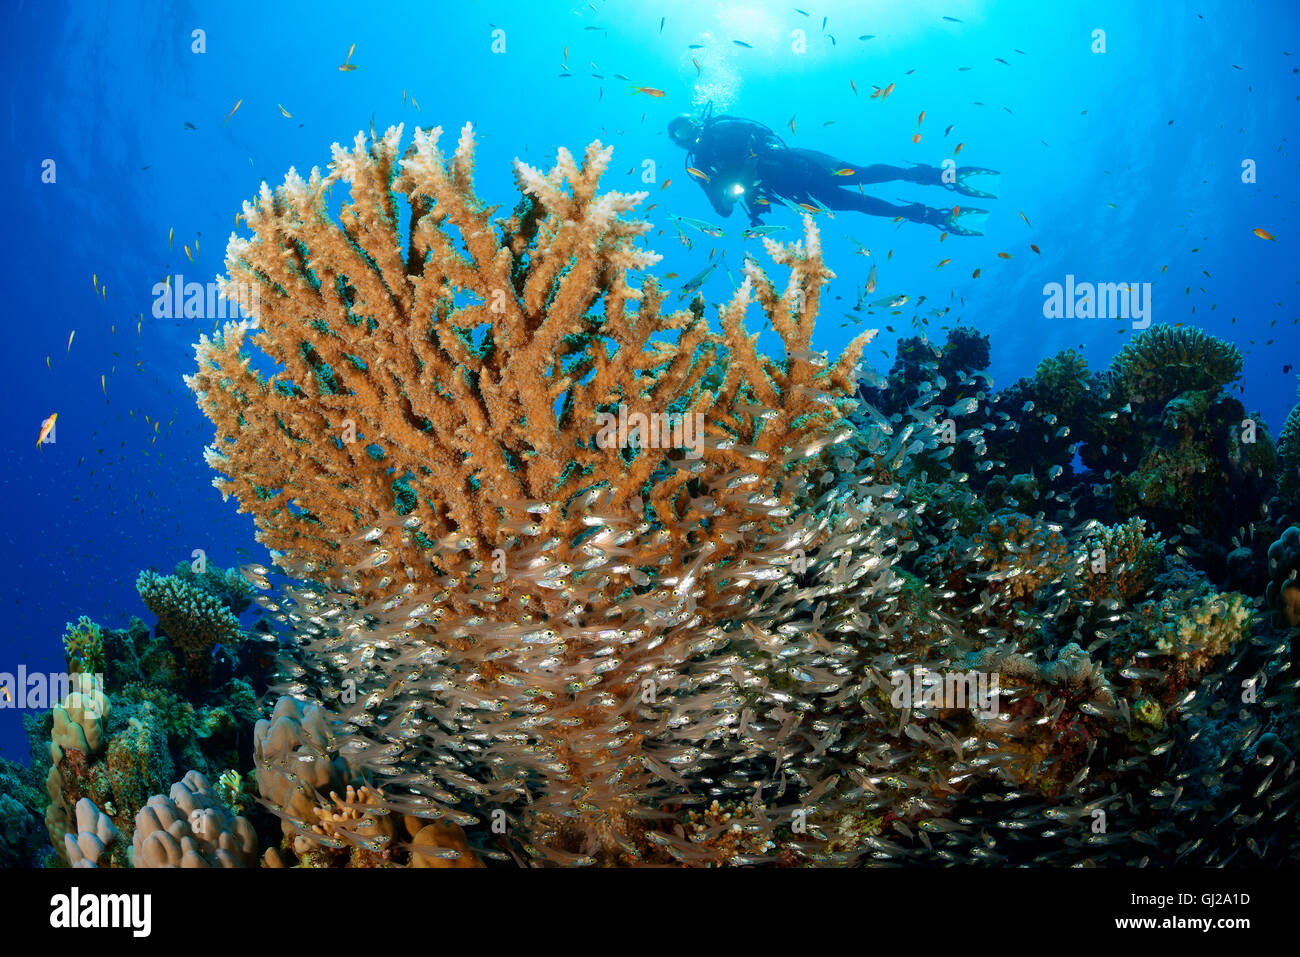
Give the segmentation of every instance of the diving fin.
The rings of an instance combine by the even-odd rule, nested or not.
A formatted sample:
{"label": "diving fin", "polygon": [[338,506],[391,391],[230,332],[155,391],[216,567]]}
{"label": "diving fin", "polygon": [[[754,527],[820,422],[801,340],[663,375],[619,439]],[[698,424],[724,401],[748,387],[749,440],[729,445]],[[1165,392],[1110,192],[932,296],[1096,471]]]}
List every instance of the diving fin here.
{"label": "diving fin", "polygon": [[983,209],[959,207],[956,214],[949,212],[942,228],[953,234],[961,236],[983,236],[989,211]]}
{"label": "diving fin", "polygon": [[[1000,175],[999,171],[978,167],[959,167],[956,172],[957,180],[952,189],[963,195],[981,198],[998,198],[997,190],[1000,186]],[[970,180],[976,180],[980,185],[973,185]]]}

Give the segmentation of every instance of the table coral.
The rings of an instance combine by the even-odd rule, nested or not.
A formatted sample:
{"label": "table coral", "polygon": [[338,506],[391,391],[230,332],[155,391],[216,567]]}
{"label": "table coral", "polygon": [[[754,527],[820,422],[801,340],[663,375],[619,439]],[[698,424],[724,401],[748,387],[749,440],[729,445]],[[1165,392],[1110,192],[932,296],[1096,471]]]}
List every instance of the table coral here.
{"label": "table coral", "polygon": [[135,586],[146,606],[158,617],[160,626],[184,657],[186,670],[192,680],[200,684],[206,683],[211,671],[212,650],[219,644],[235,644],[242,636],[238,618],[218,596],[199,585],[174,576],[161,576],[151,571],[143,571],[138,578]]}
{"label": "table coral", "polygon": [[1210,336],[1196,328],[1156,325],[1144,332],[1124,347],[1112,363],[1109,375],[1109,387],[1126,402],[1164,402],[1185,391],[1214,391],[1237,380],[1242,370],[1243,359],[1239,350],[1229,342]]}
{"label": "table coral", "polygon": [[[232,240],[226,259],[231,281],[255,283],[263,291],[254,343],[285,368],[267,380],[253,369],[243,351],[249,326],[229,323],[220,338],[197,345],[200,369],[186,380],[219,433],[207,459],[224,477],[213,481],[256,516],[262,542],[318,570],[345,570],[369,593],[396,567],[426,565],[434,543],[450,536],[479,561],[518,535],[495,499],[556,503],[534,513],[530,538],[584,531],[562,506],[598,484],[620,510],[644,495],[663,523],[666,540],[647,561],[671,554],[679,523],[668,520],[691,511],[685,488],[726,468],[746,471],[820,433],[837,415],[822,397],[849,391],[864,334],[832,365],[802,357],[781,365],[757,355],[739,323],[748,303],[757,298],[793,351],[808,350],[821,285],[829,278],[811,232],[808,249],[772,253],[794,269],[790,284],[779,293],[756,268],[720,318],[726,338],[713,337],[697,311],[662,312],[666,295],[653,278],[634,289],[629,274],[659,259],[631,244],[651,226],[620,218],[646,195],[595,194],[612,151],[592,144],[580,168],[565,149],[549,175],[517,163],[516,174],[524,196],[513,217],[497,221],[472,192],[473,138],[468,125],[450,160],[437,149],[441,131],[416,131],[415,143],[399,161],[400,126],[367,147],[360,134],[351,152],[335,145],[333,172],[304,181],[293,171],[274,193],[266,186],[244,215],[256,238]],[[712,431],[698,467],[646,488],[662,459],[597,442],[597,416],[622,404],[630,415],[706,414]],[[713,392],[701,384],[709,365],[698,360],[704,346],[727,345],[730,371]],[[335,224],[326,211],[323,195],[336,182],[348,182],[352,198]],[[412,212],[408,250],[397,230],[403,197]],[[391,531],[385,527],[394,513],[408,520]]]}

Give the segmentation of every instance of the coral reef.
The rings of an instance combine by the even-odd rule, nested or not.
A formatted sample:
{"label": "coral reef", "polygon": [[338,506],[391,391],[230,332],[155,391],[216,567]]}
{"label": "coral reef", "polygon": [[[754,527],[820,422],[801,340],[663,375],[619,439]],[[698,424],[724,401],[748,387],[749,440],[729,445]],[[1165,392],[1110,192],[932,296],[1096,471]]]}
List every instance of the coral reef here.
{"label": "coral reef", "polygon": [[1110,483],[1114,507],[1121,518],[1140,516],[1166,535],[1186,532],[1211,574],[1221,579],[1226,569],[1228,550],[1220,544],[1239,528],[1257,520],[1272,493],[1276,463],[1273,442],[1261,417],[1224,392],[1224,387],[1237,379],[1243,362],[1236,347],[1191,328],[1156,326],[1141,334],[1117,356],[1104,378],[1104,393],[1095,416],[1082,423],[1082,463]]}
{"label": "coral reef", "polygon": [[[580,168],[563,150],[551,175],[516,165],[524,198],[511,217],[493,220],[472,191],[469,129],[449,159],[424,132],[399,160],[398,131],[335,153],[331,175],[291,176],[244,211],[255,238],[231,241],[230,277],[263,288],[254,344],[284,370],[257,374],[241,323],[198,345],[199,370],[188,382],[218,431],[207,457],[294,584],[256,600],[295,640],[281,667],[283,697],[257,732],[257,789],[283,830],[267,866],[419,866],[428,826],[469,827],[475,857],[540,864],[801,864],[863,860],[1007,863],[1165,861],[1295,858],[1294,828],[1276,826],[1299,784],[1290,770],[1258,775],[1296,742],[1293,687],[1232,715],[1220,691],[1244,680],[1275,687],[1286,664],[1245,595],[1215,588],[1205,575],[1253,575],[1259,507],[1271,492],[1274,460],[1266,429],[1223,391],[1241,372],[1236,349],[1193,330],[1155,329],[1134,341],[1101,376],[1067,350],[1003,393],[992,392],[986,337],[958,327],[943,346],[905,338],[889,376],[848,400],[858,343],[835,363],[809,350],[820,285],[828,278],[810,222],[802,245],[764,245],[792,273],[781,294],[752,261],[715,334],[704,325],[702,304],[665,316],[658,282],[629,279],[654,257],[630,248],[645,224],[620,221],[633,199],[595,192],[608,154],[593,146]],[[597,424],[621,413],[703,415],[699,455],[684,455],[688,442],[602,444]],[[1268,807],[1231,836],[1204,827],[1218,794]],[[784,343],[784,360],[757,355],[742,323],[755,298]],[[1159,776],[1171,766],[1198,777],[1194,810]],[[336,224],[321,197],[340,180],[353,190]],[[396,235],[404,198],[411,211],[406,249]],[[1253,749],[1244,759],[1221,759],[1229,739]],[[1109,834],[1088,827],[1100,814],[1123,823]]]}
{"label": "coral reef", "polygon": [[[258,714],[256,694],[248,680],[247,660],[234,660],[223,683],[198,684],[178,665],[174,652],[179,650],[165,623],[153,637],[137,618],[125,630],[104,629],[84,619],[70,630],[83,661],[91,651],[102,658],[104,685],[87,673],[79,680],[92,686],[69,694],[44,719],[27,722],[33,745],[33,773],[44,775],[49,803],[44,812],[51,845],[60,861],[69,864],[67,836],[78,841],[74,818],[83,799],[90,802],[120,838],[106,845],[114,866],[126,866],[138,812],[153,794],[166,793],[180,767],[215,777],[228,770],[235,775],[251,766],[251,730]],[[225,603],[215,612],[216,593],[205,588],[224,588],[235,605],[252,587],[233,574],[209,567],[208,577],[184,574],[181,567],[162,589],[163,594],[177,588],[210,596],[195,602],[205,620],[225,620],[234,614]],[[82,849],[81,862],[93,857]]]}
{"label": "coral reef", "polygon": [[[811,219],[800,243],[763,245],[787,276],[779,286],[753,261],[712,329],[701,298],[671,312],[641,242],[649,225],[626,218],[641,198],[597,191],[611,152],[594,143],[579,164],[564,150],[548,174],[516,163],[520,202],[503,218],[473,192],[473,138],[467,127],[451,157],[423,130],[403,152],[400,128],[335,153],[329,174],[290,175],[243,210],[252,235],[228,246],[230,281],[258,285],[257,318],[200,341],[190,386],[217,431],[207,459],[290,581],[272,590],[268,567],[177,566],[174,575],[141,574],[140,590],[160,628],[70,625],[64,647],[82,672],[103,661],[104,693],[70,695],[28,726],[40,759],[27,771],[0,765],[0,861],[34,862],[22,845],[39,821],[38,780],[47,778],[52,846],[69,866],[374,868],[648,864],[682,866],[920,864],[1099,866],[1300,864],[1296,626],[1300,621],[1300,526],[1286,529],[1291,423],[1275,454],[1265,426],[1227,392],[1242,370],[1237,349],[1196,330],[1158,326],[1137,337],[1101,375],[1068,349],[998,393],[988,377],[988,337],[959,325],[943,343],[903,338],[888,377],[858,385],[854,368],[864,336],[836,359],[811,349],[826,269]],[[760,355],[745,323],[755,303],[785,354]],[[335,217],[326,191],[345,182],[352,194]],[[237,616],[255,602],[264,618],[245,634]],[[270,687],[260,672],[278,651]]]}
{"label": "coral reef", "polygon": [[51,842],[60,855],[66,854],[64,839],[73,825],[72,812],[82,796],[77,783],[85,773],[93,757],[104,750],[105,726],[111,706],[107,697],[100,691],[87,692],[73,691],[52,709],[52,730],[48,747],[51,764],[46,780],[46,788],[50,801],[45,818]]}

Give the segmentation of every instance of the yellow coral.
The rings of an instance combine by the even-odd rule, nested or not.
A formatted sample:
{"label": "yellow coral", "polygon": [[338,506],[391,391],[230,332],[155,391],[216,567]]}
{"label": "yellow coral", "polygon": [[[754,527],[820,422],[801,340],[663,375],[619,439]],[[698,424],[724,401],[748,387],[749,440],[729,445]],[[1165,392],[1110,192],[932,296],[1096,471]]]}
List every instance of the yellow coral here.
{"label": "yellow coral", "polygon": [[1160,620],[1152,632],[1156,648],[1188,663],[1193,670],[1200,670],[1213,658],[1225,653],[1248,633],[1255,609],[1244,595],[1233,592],[1204,595],[1186,603],[1177,598],[1167,599],[1158,604],[1154,612]]}

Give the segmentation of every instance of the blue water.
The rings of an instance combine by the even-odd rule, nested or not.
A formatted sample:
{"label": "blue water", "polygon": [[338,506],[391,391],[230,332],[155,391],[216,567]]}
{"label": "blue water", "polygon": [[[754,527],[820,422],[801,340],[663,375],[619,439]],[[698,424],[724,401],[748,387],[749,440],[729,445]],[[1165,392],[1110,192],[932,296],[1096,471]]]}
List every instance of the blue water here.
{"label": "blue water", "polygon": [[[199,549],[222,566],[263,559],[248,518],[220,499],[200,453],[213,434],[180,379],[194,368],[192,344],[212,323],[152,318],[153,285],[170,272],[206,282],[219,273],[235,214],[261,183],[328,163],[331,142],[350,142],[359,129],[442,125],[450,141],[467,121],[478,131],[478,194],[507,210],[514,204],[513,158],[548,168],[560,144],[577,153],[595,138],[616,148],[604,189],[649,190],[652,247],[665,256],[655,272],[694,276],[715,246],[737,275],[745,248],[767,262],[758,242],[741,240],[742,212],[719,222],[663,131],[671,117],[704,106],[767,123],[791,145],[823,150],[854,164],[940,162],[963,143],[958,162],[1002,171],[1000,199],[969,202],[993,210],[985,237],[939,239],[936,229],[848,212],[818,219],[833,280],[814,344],[837,351],[859,326],[841,326],[872,261],[879,264],[876,295],[928,296],[920,311],[953,306],[927,333],[959,317],[991,336],[993,378],[1003,387],[1061,348],[1078,347],[1098,370],[1135,334],[1126,321],[1043,319],[1043,285],[1073,274],[1081,281],[1153,282],[1153,321],[1194,324],[1238,344],[1245,356],[1244,399],[1277,432],[1295,399],[1298,350],[1297,167],[1289,137],[1300,128],[1300,10],[1293,1],[1209,3],[809,2],[804,17],[790,3],[606,2],[342,4],[181,4],[8,2],[1,16],[6,43],[3,165],[9,203],[3,262],[8,322],[6,394],[0,413],[11,456],[0,475],[5,583],[0,669],[61,670],[63,624],[83,614],[114,628],[136,615],[155,624],[133,589],[140,568],[169,568]],[[875,319],[882,332],[865,357],[879,371],[887,370],[898,335],[913,334],[911,310]],[[663,216],[667,211],[722,224],[729,234],[685,248]],[[880,198],[950,206],[954,198],[935,188],[891,183],[870,190]],[[16,711],[0,710],[0,755],[26,759]],[[723,302],[733,287],[722,269],[703,288],[709,302]],[[57,410],[56,443],[36,447],[41,421]],[[1242,183],[1242,162],[1254,160],[1258,183]],[[193,30],[205,30],[206,53],[191,52]],[[870,261],[855,254],[849,235],[874,252]],[[664,90],[662,99],[631,91],[634,84]],[[55,183],[41,181],[45,160],[54,160]],[[795,29],[804,31],[805,52],[792,53]],[[1105,31],[1106,52],[1092,52],[1097,29]],[[646,161],[654,161],[654,183],[641,182]],[[353,72],[338,70],[354,43]],[[783,208],[766,221],[794,225]],[[868,96],[894,82],[887,100]]]}

